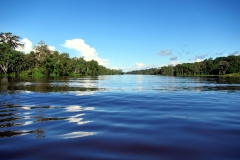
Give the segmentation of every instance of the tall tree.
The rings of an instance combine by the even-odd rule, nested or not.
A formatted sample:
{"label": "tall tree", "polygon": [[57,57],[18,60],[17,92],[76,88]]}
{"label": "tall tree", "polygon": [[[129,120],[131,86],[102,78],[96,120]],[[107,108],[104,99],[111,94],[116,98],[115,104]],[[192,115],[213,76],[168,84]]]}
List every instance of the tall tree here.
{"label": "tall tree", "polygon": [[5,33],[1,32],[0,35],[0,44],[6,43],[7,44],[13,49],[15,49],[19,47],[24,47],[24,45],[21,41],[20,43],[20,37],[12,34],[13,33],[7,32]]}
{"label": "tall tree", "polygon": [[230,66],[228,62],[224,61],[220,61],[219,66],[219,74],[223,74],[223,76],[226,72],[229,66]]}
{"label": "tall tree", "polygon": [[8,72],[10,68],[12,72],[19,72],[21,67],[23,66],[20,66],[23,59],[23,53],[22,53],[11,48],[8,43],[2,43],[4,44],[0,44],[0,67],[2,70],[4,74],[8,73]]}
{"label": "tall tree", "polygon": [[34,48],[34,50],[36,57],[37,61],[42,65],[46,62],[47,58],[51,53],[51,51],[48,46],[44,41],[40,41]]}

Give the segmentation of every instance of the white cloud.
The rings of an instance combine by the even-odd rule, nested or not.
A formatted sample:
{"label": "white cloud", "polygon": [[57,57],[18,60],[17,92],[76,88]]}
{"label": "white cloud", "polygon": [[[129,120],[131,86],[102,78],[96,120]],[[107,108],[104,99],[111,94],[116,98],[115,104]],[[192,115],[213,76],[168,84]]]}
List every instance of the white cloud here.
{"label": "white cloud", "polygon": [[195,62],[199,62],[204,61],[202,59],[198,58],[193,61]]}
{"label": "white cloud", "polygon": [[118,67],[113,66],[115,67],[110,67],[110,69],[119,70],[121,69]]}
{"label": "white cloud", "polygon": [[66,40],[64,44],[62,46],[67,48],[72,49],[79,51],[86,61],[94,60],[98,61],[99,64],[105,66],[109,64],[109,60],[105,59],[99,58],[95,49],[91,47],[87,44],[85,43],[83,39],[73,39],[71,40]]}
{"label": "white cloud", "polygon": [[131,67],[121,67],[121,68],[123,72],[127,72],[135,70],[137,68]]}
{"label": "white cloud", "polygon": [[24,38],[20,41],[24,44],[24,47],[19,47],[15,50],[21,51],[25,53],[30,53],[28,52],[32,51],[32,42],[26,38]]}
{"label": "white cloud", "polygon": [[55,47],[53,46],[48,46],[48,49],[52,51],[55,51]]}
{"label": "white cloud", "polygon": [[181,64],[181,61],[173,60],[174,61],[170,61],[170,65],[174,66],[178,64]]}
{"label": "white cloud", "polygon": [[122,67],[122,68],[125,72],[126,70],[129,71],[136,70],[137,68],[137,70],[141,69],[145,70],[143,69],[157,68],[159,68],[161,66],[157,64],[154,64],[149,65],[145,64],[136,62],[135,64],[135,68],[133,67],[128,67],[126,68]]}
{"label": "white cloud", "polygon": [[146,67],[146,65],[145,64],[136,62],[135,64],[136,68],[140,69]]}
{"label": "white cloud", "polygon": [[170,50],[161,50],[161,51],[157,53],[162,56],[167,56],[172,54],[172,51]]}
{"label": "white cloud", "polygon": [[189,59],[189,61],[190,63],[199,62],[203,61],[205,57],[206,58],[208,55],[208,53],[206,54],[194,56],[196,57],[192,59]]}
{"label": "white cloud", "polygon": [[191,59],[189,59],[189,63],[192,63],[204,61],[202,59],[198,58],[197,58],[193,60]]}
{"label": "white cloud", "polygon": [[[34,51],[33,45],[31,41],[26,38],[24,38],[20,41],[24,44],[24,47],[19,47],[15,50],[21,51],[25,53],[30,53],[30,51]],[[53,46],[48,46],[48,49],[52,51],[55,51],[55,47]]]}
{"label": "white cloud", "polygon": [[240,53],[240,51],[236,51],[227,55],[233,55],[238,56]]}

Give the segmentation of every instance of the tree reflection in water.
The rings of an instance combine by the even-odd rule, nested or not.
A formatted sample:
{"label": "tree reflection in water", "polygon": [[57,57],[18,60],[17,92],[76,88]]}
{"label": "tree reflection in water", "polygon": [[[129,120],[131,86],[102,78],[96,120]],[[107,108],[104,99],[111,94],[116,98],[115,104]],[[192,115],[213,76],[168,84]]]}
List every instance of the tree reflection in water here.
{"label": "tree reflection in water", "polygon": [[22,131],[18,130],[6,131],[1,131],[0,134],[0,138],[9,137],[17,136],[22,135],[30,134],[32,133],[36,134],[36,138],[43,138],[45,137],[45,133],[44,128],[40,128],[32,131]]}

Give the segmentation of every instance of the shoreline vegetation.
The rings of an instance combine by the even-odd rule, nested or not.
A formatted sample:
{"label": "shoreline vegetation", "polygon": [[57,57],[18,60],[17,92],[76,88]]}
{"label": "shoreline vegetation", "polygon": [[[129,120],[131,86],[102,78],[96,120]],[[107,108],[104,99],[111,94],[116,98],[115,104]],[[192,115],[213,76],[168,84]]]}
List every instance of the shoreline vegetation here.
{"label": "shoreline vegetation", "polygon": [[9,32],[5,33],[0,32],[0,75],[7,76],[30,76],[39,77],[48,76],[52,77],[59,76],[91,76],[106,75],[123,74],[122,70],[114,69],[110,69],[98,64],[97,60],[86,61],[83,57],[77,58],[79,57],[70,58],[68,53],[63,52],[55,51],[50,50],[48,45],[44,41],[40,41],[34,48],[31,52],[25,54],[17,50],[20,47],[24,47],[24,44],[20,42],[20,37],[13,34]]}
{"label": "shoreline vegetation", "polygon": [[200,76],[198,77],[207,76],[213,76],[234,77],[240,77],[240,56],[238,55],[231,55],[227,57],[218,57],[213,60],[212,58],[206,59],[204,61],[192,63],[186,63],[178,64],[175,66],[170,65],[168,66],[164,66],[160,68],[153,68],[140,70],[136,70],[124,73],[127,74],[133,74],[152,75],[156,75],[177,76],[196,76],[194,77]]}
{"label": "shoreline vegetation", "polygon": [[233,73],[231,74],[222,75],[225,77],[240,77],[240,73]]}
{"label": "shoreline vegetation", "polygon": [[94,60],[88,61],[84,60],[84,57],[77,58],[79,57],[70,58],[68,53],[63,52],[55,51],[50,50],[48,45],[44,41],[40,41],[34,48],[30,53],[24,53],[16,50],[20,47],[24,47],[24,44],[20,42],[20,37],[13,34],[9,32],[5,33],[1,32],[0,35],[0,76],[25,76],[40,77],[47,76],[51,77],[64,76],[76,77],[85,76],[111,75],[122,74],[131,74],[154,75],[179,76],[193,76],[197,77],[210,76],[236,77],[240,77],[240,55],[231,55],[227,57],[218,57],[213,60],[212,58],[206,59],[202,62],[188,63],[177,64],[176,66],[168,65],[170,66],[164,66],[160,68],[153,68],[140,70],[136,70],[124,73],[121,69],[110,69],[98,64],[98,62]]}

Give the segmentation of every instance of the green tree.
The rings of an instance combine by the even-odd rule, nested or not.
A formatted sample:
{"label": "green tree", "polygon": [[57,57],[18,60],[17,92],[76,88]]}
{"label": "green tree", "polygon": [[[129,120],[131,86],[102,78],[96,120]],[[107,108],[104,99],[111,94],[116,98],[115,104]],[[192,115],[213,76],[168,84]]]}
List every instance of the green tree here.
{"label": "green tree", "polygon": [[[20,37],[16,36],[9,32],[5,33],[0,33],[0,72],[5,74],[12,73],[20,73],[22,70],[24,75],[28,74],[29,75],[37,75],[41,76],[45,75],[47,76],[53,74],[61,76],[77,74],[75,75],[93,75],[95,76],[101,74],[122,74],[122,71],[120,70],[109,69],[103,66],[100,66],[97,61],[93,60],[89,61],[85,61],[82,57],[80,58],[70,58],[68,53],[62,53],[55,51],[51,51],[48,46],[44,41],[40,41],[34,48],[34,50],[27,54],[14,50],[23,45],[20,41]],[[152,74],[156,72],[154,68],[148,73]]]}
{"label": "green tree", "polygon": [[232,65],[229,65],[228,72],[229,73],[235,73],[240,72],[239,68],[240,64],[240,57],[238,56],[231,55],[227,57],[227,59],[228,63]]}
{"label": "green tree", "polygon": [[48,56],[50,56],[51,52],[52,52],[49,48],[47,44],[46,45],[44,41],[40,41],[34,48],[35,56],[36,59],[40,65],[44,65],[44,64],[46,61]]}
{"label": "green tree", "polygon": [[220,74],[224,75],[226,72],[229,66],[230,66],[228,62],[224,61],[220,61],[219,66],[219,74]]}
{"label": "green tree", "polygon": [[182,64],[177,64],[175,67],[175,71],[174,75],[177,76],[183,76],[183,68]]}
{"label": "green tree", "polygon": [[3,43],[1,44],[0,45],[0,66],[4,74],[7,74],[9,70],[9,69],[13,72],[20,72],[20,71],[22,67],[18,66],[23,64],[21,63],[23,59],[23,53],[20,52],[13,49],[9,43]]}
{"label": "green tree", "polygon": [[19,47],[24,47],[24,45],[21,41],[20,43],[20,37],[12,34],[11,32],[7,32],[5,33],[1,32],[0,35],[0,44],[4,44],[4,43],[9,45],[12,49],[15,49]]}
{"label": "green tree", "polygon": [[70,61],[72,62],[71,69],[75,75],[76,74],[85,75],[86,69],[86,62],[82,57],[80,58],[75,57]]}
{"label": "green tree", "polygon": [[17,51],[13,51],[12,53],[12,57],[14,57],[11,61],[9,68],[10,68],[10,72],[14,72],[14,73],[18,74],[22,71],[24,70],[24,62],[23,64],[24,60],[24,53]]}
{"label": "green tree", "polygon": [[23,70],[28,72],[29,75],[32,75],[33,69],[35,68],[37,60],[36,62],[36,59],[35,54],[32,50],[30,53],[26,54],[25,55],[23,61]]}
{"label": "green tree", "polygon": [[89,75],[93,75],[94,76],[99,75],[98,70],[99,72],[98,63],[98,62],[94,60],[90,60],[92,61],[88,61],[87,64],[87,74]]}

